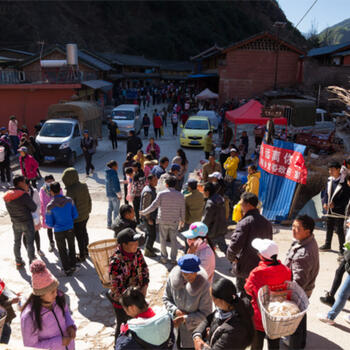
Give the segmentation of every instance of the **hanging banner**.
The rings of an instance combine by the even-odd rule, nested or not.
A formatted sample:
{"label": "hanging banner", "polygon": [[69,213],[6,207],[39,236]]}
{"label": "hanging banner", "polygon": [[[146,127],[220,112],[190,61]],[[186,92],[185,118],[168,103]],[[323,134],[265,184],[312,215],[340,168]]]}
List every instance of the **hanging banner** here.
{"label": "hanging banner", "polygon": [[262,169],[271,174],[287,178],[298,183],[306,184],[307,174],[307,170],[304,159],[303,155],[299,152],[287,149],[277,147],[263,143],[261,145],[259,160],[259,165]]}

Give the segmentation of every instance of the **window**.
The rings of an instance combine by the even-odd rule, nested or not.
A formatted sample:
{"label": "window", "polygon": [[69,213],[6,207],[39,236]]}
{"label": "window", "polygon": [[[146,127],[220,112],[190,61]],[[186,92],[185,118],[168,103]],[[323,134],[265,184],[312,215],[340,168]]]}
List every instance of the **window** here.
{"label": "window", "polygon": [[77,125],[75,125],[73,137],[80,137],[80,135],[79,126]]}

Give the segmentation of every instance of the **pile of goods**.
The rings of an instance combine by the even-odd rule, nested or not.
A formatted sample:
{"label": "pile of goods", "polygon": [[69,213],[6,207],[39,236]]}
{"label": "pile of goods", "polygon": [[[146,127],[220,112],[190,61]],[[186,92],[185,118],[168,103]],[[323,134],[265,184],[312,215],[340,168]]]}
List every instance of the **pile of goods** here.
{"label": "pile of goods", "polygon": [[271,296],[271,298],[266,307],[267,310],[271,316],[282,317],[289,317],[297,314],[301,311],[300,310],[298,306],[295,302],[288,300],[281,296]]}

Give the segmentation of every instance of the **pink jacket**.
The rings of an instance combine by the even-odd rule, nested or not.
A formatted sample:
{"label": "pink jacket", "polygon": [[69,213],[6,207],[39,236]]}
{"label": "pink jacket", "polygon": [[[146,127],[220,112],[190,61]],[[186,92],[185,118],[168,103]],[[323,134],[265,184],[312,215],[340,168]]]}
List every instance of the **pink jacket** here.
{"label": "pink jacket", "polygon": [[[157,159],[159,159],[160,153],[160,148],[158,144],[154,143],[153,148]],[[152,150],[152,146],[150,142],[146,148],[146,153],[149,154],[150,154]]]}
{"label": "pink jacket", "polygon": [[[54,197],[51,197],[49,189],[48,184],[44,184],[41,188],[39,193],[40,201],[40,214],[42,218],[42,226],[45,228],[49,228],[46,223],[45,219],[46,209],[48,204],[52,199]],[[61,195],[63,195],[62,189],[60,192]]]}
{"label": "pink jacket", "polygon": [[24,157],[20,156],[19,158],[22,175],[29,179],[33,179],[37,177],[37,173],[38,165],[37,161],[30,155],[28,154]]}
{"label": "pink jacket", "polygon": [[10,120],[8,125],[8,129],[9,135],[13,136],[17,136],[18,130],[18,126],[17,121]]}

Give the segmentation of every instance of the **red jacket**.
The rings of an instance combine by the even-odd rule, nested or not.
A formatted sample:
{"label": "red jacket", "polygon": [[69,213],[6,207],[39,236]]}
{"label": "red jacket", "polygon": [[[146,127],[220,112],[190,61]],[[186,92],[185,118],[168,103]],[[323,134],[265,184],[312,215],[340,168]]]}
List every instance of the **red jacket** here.
{"label": "red jacket", "polygon": [[30,155],[28,154],[24,157],[20,156],[19,158],[22,175],[29,179],[33,179],[37,177],[38,162]]}
{"label": "red jacket", "polygon": [[272,290],[276,287],[276,289],[282,285],[286,281],[291,280],[292,276],[291,270],[286,266],[280,263],[279,265],[271,265],[271,263],[266,261],[260,261],[258,266],[250,272],[250,274],[246,281],[245,288],[247,294],[249,294],[252,298],[252,306],[254,310],[254,321],[256,329],[260,331],[264,331],[262,323],[260,310],[258,304],[258,292],[260,288],[266,285],[270,286]]}
{"label": "red jacket", "polygon": [[158,115],[157,114],[154,118],[154,128],[161,128],[162,124],[162,120],[160,116]]}

